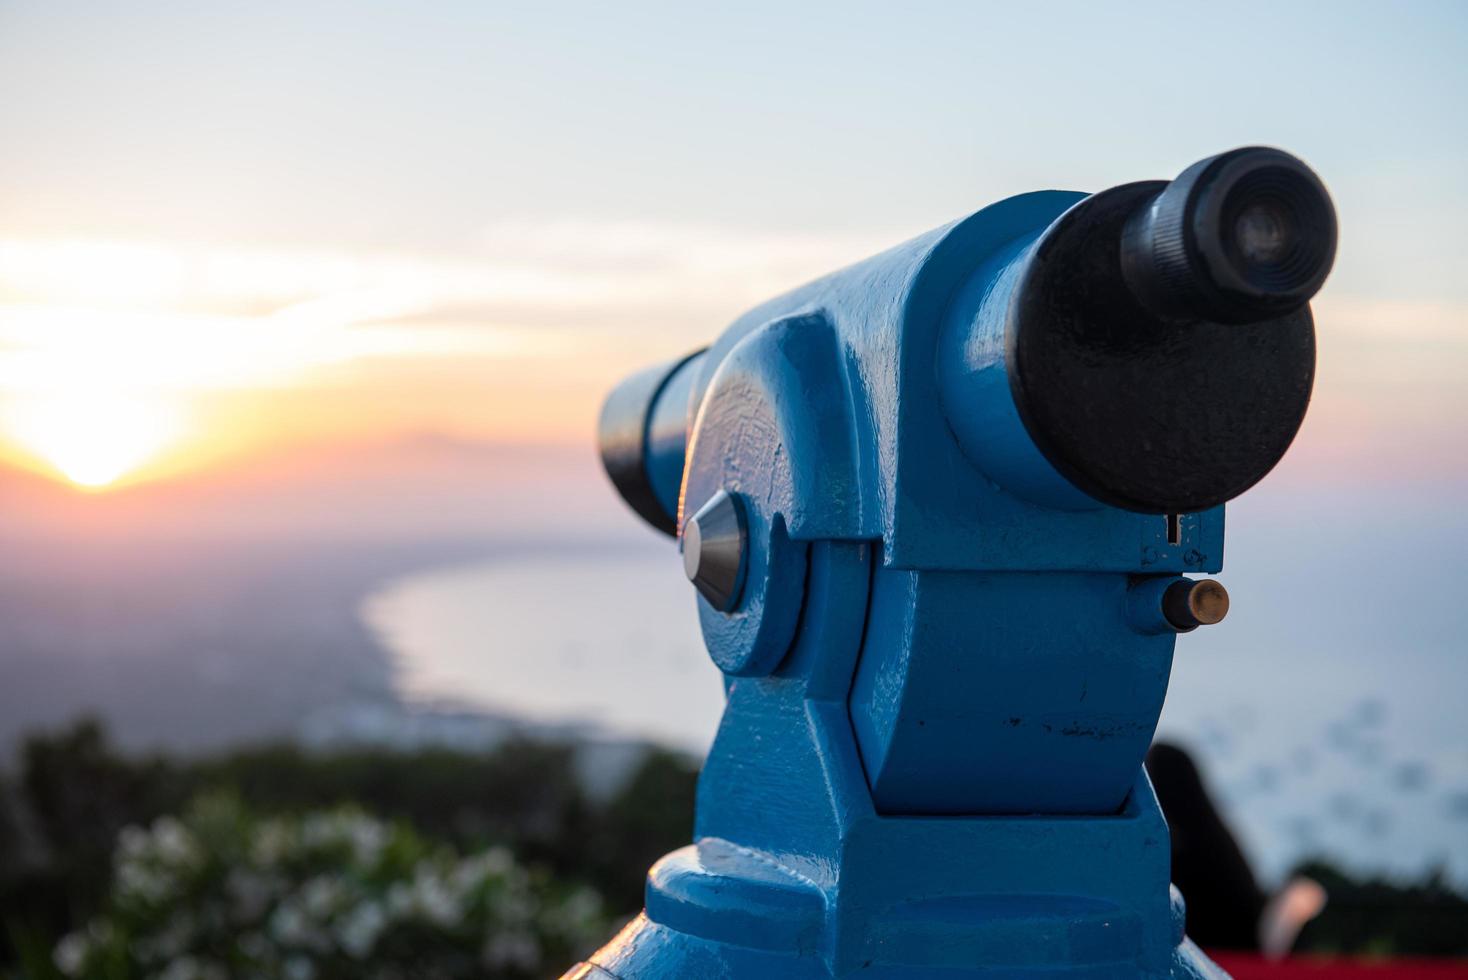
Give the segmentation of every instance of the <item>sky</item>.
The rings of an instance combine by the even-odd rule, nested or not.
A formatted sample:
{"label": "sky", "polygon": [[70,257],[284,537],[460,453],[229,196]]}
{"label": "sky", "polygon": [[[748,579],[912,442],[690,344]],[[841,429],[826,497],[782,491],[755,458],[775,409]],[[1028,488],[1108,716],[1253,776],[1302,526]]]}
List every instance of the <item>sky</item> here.
{"label": "sky", "polygon": [[[1226,583],[1236,599],[1228,627],[1180,644],[1169,709],[1175,729],[1209,717],[1252,752],[1208,753],[1229,797],[1259,781],[1250,767],[1370,703],[1391,707],[1391,752],[1432,762],[1439,786],[1462,794],[1468,761],[1455,692],[1462,687],[1468,464],[1468,2],[741,2],[736,4],[333,0],[0,0],[0,533],[14,586],[47,560],[131,579],[140,560],[166,555],[165,534],[201,548],[224,583],[239,556],[210,537],[449,540],[646,535],[597,472],[593,429],[603,395],[628,372],[705,345],[749,306],[1015,193],[1173,177],[1195,160],[1244,144],[1276,145],[1303,157],[1329,185],[1342,228],[1336,270],[1315,303],[1320,362],[1310,415],[1284,463],[1231,509]],[[627,584],[582,559],[505,595],[474,585],[471,651],[504,627],[493,601],[556,610],[576,582]],[[598,600],[620,609],[635,652],[660,600],[643,587]],[[16,629],[55,606],[68,626],[85,601],[17,602]],[[143,547],[69,553],[63,533],[94,543],[120,534]],[[79,678],[69,640],[35,661]],[[579,618],[535,616],[549,640],[576,634]],[[1260,724],[1239,726],[1223,716],[1234,701],[1258,711]],[[166,602],[194,644],[191,599]],[[111,620],[98,620],[96,648],[120,648]],[[667,601],[692,611],[674,563]]]}
{"label": "sky", "polygon": [[1172,176],[1196,159],[1240,144],[1275,144],[1304,157],[1328,182],[1343,236],[1335,272],[1316,305],[1321,357],[1315,406],[1282,478],[1304,484],[1391,479],[1462,482],[1468,398],[1468,129],[1460,119],[1468,87],[1468,7],[1460,3],[1022,4],[690,4],[285,2],[0,2],[0,463],[99,489],[241,467],[270,454],[431,435],[500,444],[588,446],[600,397],[625,372],[704,344],[747,306],[1013,193],[1050,187],[1092,190],[1131,180]]}

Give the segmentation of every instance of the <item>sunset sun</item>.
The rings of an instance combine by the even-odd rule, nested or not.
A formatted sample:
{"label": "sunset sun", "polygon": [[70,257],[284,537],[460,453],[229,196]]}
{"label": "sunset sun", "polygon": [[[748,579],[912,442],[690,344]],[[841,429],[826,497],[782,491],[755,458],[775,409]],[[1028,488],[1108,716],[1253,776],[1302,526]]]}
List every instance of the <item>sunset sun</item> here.
{"label": "sunset sun", "polygon": [[[451,311],[486,302],[574,295],[571,287],[522,271],[486,271],[477,264],[442,266],[388,254],[359,256],[271,249],[185,248],[136,242],[0,240],[0,465],[10,462],[95,490],[147,479],[159,479],[292,440],[377,431],[379,397],[368,396],[359,379],[390,364],[385,382],[475,356],[487,363],[559,350],[541,332],[488,327]],[[462,404],[435,391],[415,400],[424,416],[463,418]],[[442,307],[451,310],[447,319],[424,322],[423,316]]]}
{"label": "sunset sun", "polygon": [[178,437],[183,428],[180,410],[163,400],[136,393],[89,392],[66,392],[24,400],[11,407],[7,423],[17,440],[77,486],[101,490],[149,461]]}

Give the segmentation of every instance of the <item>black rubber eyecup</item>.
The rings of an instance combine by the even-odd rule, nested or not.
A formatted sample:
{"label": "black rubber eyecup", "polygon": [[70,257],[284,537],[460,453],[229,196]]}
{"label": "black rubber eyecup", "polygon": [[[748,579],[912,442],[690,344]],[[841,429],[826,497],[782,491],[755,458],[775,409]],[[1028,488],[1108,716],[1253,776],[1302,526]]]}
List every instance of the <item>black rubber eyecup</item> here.
{"label": "black rubber eyecup", "polygon": [[1192,222],[1194,243],[1217,288],[1248,305],[1258,304],[1262,312],[1276,312],[1306,303],[1321,287],[1332,266],[1336,245],[1336,218],[1329,196],[1316,175],[1297,159],[1275,150],[1254,150],[1221,161],[1198,191]]}
{"label": "black rubber eyecup", "polygon": [[1321,288],[1333,265],[1338,237],[1334,208],[1322,182],[1302,161],[1282,151],[1265,147],[1244,147],[1201,161],[1183,172],[1130,221],[1124,235],[1122,262],[1128,284],[1143,306],[1162,316],[1239,324],[1288,314],[1304,305]]}

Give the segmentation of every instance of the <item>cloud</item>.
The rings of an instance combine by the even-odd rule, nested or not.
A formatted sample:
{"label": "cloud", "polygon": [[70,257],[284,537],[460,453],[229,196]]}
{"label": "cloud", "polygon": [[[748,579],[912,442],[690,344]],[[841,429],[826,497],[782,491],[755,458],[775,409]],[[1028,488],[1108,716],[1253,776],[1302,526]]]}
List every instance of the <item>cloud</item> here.
{"label": "cloud", "polygon": [[1314,304],[1315,318],[1327,344],[1336,339],[1354,343],[1374,341],[1406,346],[1440,346],[1459,351],[1468,351],[1468,303],[1375,300],[1367,297],[1327,295]]}
{"label": "cloud", "polygon": [[[888,236],[785,234],[673,223],[558,221],[495,223],[457,252],[320,249],[130,241],[0,240],[0,400],[33,415],[95,402],[190,401],[221,392],[268,392],[279,406],[281,392],[323,390],[367,408],[378,427],[407,412],[416,426],[463,428],[465,419],[495,420],[496,434],[509,425],[569,426],[574,413],[594,415],[593,401],[622,371],[708,341],[749,306],[890,245]],[[1315,403],[1297,455],[1342,465],[1390,457],[1400,466],[1420,465],[1454,430],[1468,405],[1468,308],[1460,304],[1388,301],[1327,293],[1316,306],[1321,351]],[[227,442],[217,430],[195,426],[198,441]],[[322,418],[351,420],[353,411],[322,408]],[[202,420],[185,404],[179,415]]]}
{"label": "cloud", "polygon": [[0,241],[0,304],[53,304],[160,311],[268,315],[326,304],[348,312],[352,322],[407,320],[436,309],[522,308],[545,311],[693,306],[757,300],[869,254],[877,244],[857,237],[764,234],[658,224],[555,221],[494,224],[470,249],[452,254],[217,246],[119,241]]}

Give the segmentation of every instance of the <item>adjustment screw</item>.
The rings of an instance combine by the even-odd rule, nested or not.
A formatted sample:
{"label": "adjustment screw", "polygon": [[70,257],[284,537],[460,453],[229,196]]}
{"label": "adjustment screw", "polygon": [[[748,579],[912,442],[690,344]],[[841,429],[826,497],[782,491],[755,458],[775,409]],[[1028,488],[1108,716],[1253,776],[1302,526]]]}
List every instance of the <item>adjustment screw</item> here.
{"label": "adjustment screw", "polygon": [[727,614],[737,607],[745,576],[748,535],[743,507],[740,500],[721,489],[684,523],[682,540],[683,562],[686,576],[714,609]]}
{"label": "adjustment screw", "polygon": [[1184,579],[1175,582],[1165,590],[1162,600],[1162,611],[1165,618],[1180,632],[1190,631],[1201,625],[1213,625],[1223,620],[1229,610],[1230,600],[1227,592],[1223,585],[1215,580],[1192,580]]}

